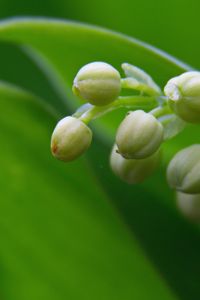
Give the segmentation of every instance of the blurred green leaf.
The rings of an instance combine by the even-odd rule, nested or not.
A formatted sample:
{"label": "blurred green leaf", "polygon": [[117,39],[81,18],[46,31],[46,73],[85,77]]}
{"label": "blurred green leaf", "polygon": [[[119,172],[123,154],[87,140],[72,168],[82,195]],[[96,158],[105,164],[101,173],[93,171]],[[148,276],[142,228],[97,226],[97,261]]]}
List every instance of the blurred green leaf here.
{"label": "blurred green leaf", "polygon": [[109,202],[106,194],[94,177],[93,173],[84,159],[67,165],[57,162],[51,157],[49,149],[49,139],[56,119],[43,104],[40,100],[30,94],[5,83],[0,83],[0,98],[1,150],[0,160],[1,170],[0,176],[1,189],[0,214],[0,228],[1,242],[0,253],[2,269],[1,298],[17,300],[28,299],[125,299],[156,299],[157,292],[164,299],[176,299],[145,257],[134,238],[132,238],[126,226],[115,212]]}
{"label": "blurred green leaf", "polygon": [[[5,288],[4,292],[8,299],[38,299],[38,293],[42,294],[42,299],[67,299],[112,299],[171,299],[174,291],[181,299],[196,299],[200,293],[199,279],[200,269],[198,264],[200,249],[200,239],[199,230],[178,215],[171,200],[173,196],[166,185],[164,168],[169,157],[180,147],[196,138],[199,127],[191,127],[195,135],[191,135],[189,127],[177,139],[166,143],[165,150],[164,164],[157,174],[143,185],[135,187],[130,187],[122,183],[111,174],[108,164],[109,149],[103,143],[106,134],[103,130],[113,132],[123,115],[117,112],[104,117],[98,132],[101,140],[96,139],[88,155],[89,165],[83,160],[67,165],[62,165],[51,158],[49,152],[49,138],[56,121],[33,104],[38,101],[21,101],[22,95],[18,97],[9,88],[2,95],[2,111],[0,115],[2,126],[3,153],[2,158],[2,194],[6,196],[2,202],[2,234],[5,246],[1,250],[3,267],[6,271],[4,285],[12,283],[12,289]],[[0,40],[26,46],[25,50],[47,75],[59,95],[51,103],[56,111],[65,104],[66,110],[63,115],[79,103],[71,94],[71,85],[74,75],[83,64],[96,60],[104,60],[119,68],[120,64],[126,61],[145,69],[162,86],[170,78],[190,68],[161,51],[128,37],[98,28],[70,22],[42,19],[19,19],[0,23]],[[135,241],[135,237],[161,274],[161,278],[155,274]],[[171,294],[162,281],[162,276],[172,289]],[[128,227],[129,231],[118,219],[119,214]],[[24,279],[28,288],[21,286]],[[18,253],[13,260],[13,253]],[[12,206],[12,214],[8,214]],[[30,294],[34,289],[36,294]]]}

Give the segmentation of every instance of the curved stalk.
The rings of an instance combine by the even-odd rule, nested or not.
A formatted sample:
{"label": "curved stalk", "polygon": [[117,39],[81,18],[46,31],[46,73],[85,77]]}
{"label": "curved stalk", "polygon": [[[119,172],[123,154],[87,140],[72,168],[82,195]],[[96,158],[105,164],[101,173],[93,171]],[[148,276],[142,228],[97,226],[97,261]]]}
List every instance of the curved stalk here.
{"label": "curved stalk", "polygon": [[120,97],[108,105],[106,106],[101,106],[85,105],[78,109],[78,110],[73,116],[78,118],[82,121],[87,124],[94,119],[95,119],[104,115],[111,111],[124,107],[129,108],[133,110],[141,109],[143,110],[150,111],[155,108],[159,105],[159,101],[158,97],[154,97],[136,95],[134,96],[130,96]]}

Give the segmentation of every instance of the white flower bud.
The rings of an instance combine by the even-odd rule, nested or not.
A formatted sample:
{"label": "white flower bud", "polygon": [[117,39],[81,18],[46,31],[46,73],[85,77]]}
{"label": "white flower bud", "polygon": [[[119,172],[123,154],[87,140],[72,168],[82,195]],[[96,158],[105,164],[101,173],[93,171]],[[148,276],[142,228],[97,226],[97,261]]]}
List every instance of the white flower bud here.
{"label": "white flower bud", "polygon": [[51,140],[51,146],[52,154],[58,159],[66,162],[71,161],[75,159],[81,155],[87,150],[91,143],[92,137],[92,133],[89,127],[80,120],[76,118],[69,116],[59,121],[53,132]]}
{"label": "white flower bud", "polygon": [[115,175],[119,177],[124,181],[129,184],[135,184],[140,183],[142,182],[152,174],[157,167],[160,161],[160,151],[157,152],[147,158],[138,160],[132,159],[126,159],[120,155],[117,151],[117,147],[115,144],[114,146],[111,153],[110,160],[111,169],[112,169]]}
{"label": "white flower bud", "polygon": [[165,95],[169,97],[169,104],[173,111],[184,120],[187,122],[196,123],[200,123],[200,72],[195,71],[191,71],[182,74],[182,75],[175,77],[168,81],[168,82],[164,89]]}
{"label": "white flower bud", "polygon": [[191,195],[178,192],[177,195],[177,205],[180,211],[189,219],[195,222],[200,222],[200,194]]}
{"label": "white flower bud", "polygon": [[140,159],[145,158],[151,155],[158,150],[163,140],[164,131],[162,126],[153,115],[146,113],[142,110],[138,110],[130,113],[127,115],[120,125],[117,132],[116,139],[116,145],[117,143],[119,153],[125,158],[130,159]]}
{"label": "white flower bud", "polygon": [[200,144],[196,144],[186,148],[178,152],[173,158],[169,164],[167,171],[167,179],[170,186],[178,191],[180,191],[186,193],[193,194],[200,193]]}
{"label": "white flower bud", "polygon": [[107,105],[118,97],[121,89],[121,80],[119,72],[115,68],[108,64],[103,62],[94,62],[86,65],[80,69],[76,76],[74,80],[73,87],[73,92],[78,96],[89,102],[94,105],[98,106],[102,106]]}

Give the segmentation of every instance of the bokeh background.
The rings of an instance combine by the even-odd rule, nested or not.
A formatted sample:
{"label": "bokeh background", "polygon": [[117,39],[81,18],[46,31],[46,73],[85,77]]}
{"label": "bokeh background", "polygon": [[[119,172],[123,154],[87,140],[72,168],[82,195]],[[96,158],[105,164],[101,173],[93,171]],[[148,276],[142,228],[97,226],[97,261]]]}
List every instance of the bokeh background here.
{"label": "bokeh background", "polygon": [[120,1],[92,1],[88,0],[84,1],[77,0],[73,1],[53,1],[49,0],[39,1],[21,1],[1,0],[0,7],[0,18],[25,15],[34,16],[44,16],[64,18],[81,21],[106,27],[136,37],[160,48],[172,54],[194,66],[199,68],[199,30],[198,26],[199,0],[191,0],[190,2],[178,0],[158,1],[132,1],[128,0]]}
{"label": "bokeh background", "polygon": [[[1,162],[3,170],[0,179],[1,190],[0,239],[0,300],[61,300],[65,299],[76,300],[111,300],[132,299],[143,300],[172,299],[195,300],[200,299],[200,242],[199,227],[179,216],[170,193],[166,192],[166,183],[160,186],[156,186],[155,178],[146,185],[146,193],[143,193],[143,187],[138,187],[135,191],[127,186],[125,196],[123,192],[124,184],[120,185],[111,173],[105,173],[107,150],[100,141],[96,141],[90,154],[94,161],[98,162],[98,158],[105,150],[105,160],[97,164],[97,170],[91,170],[87,163],[75,163],[70,168],[71,174],[66,175],[64,167],[53,163],[54,171],[48,165],[52,158],[45,159],[44,153],[39,157],[43,168],[48,171],[48,178],[45,172],[31,175],[31,180],[35,180],[37,192],[34,196],[34,184],[29,182],[27,173],[20,175],[20,169],[12,169],[12,164],[16,162],[12,155],[12,146],[19,161],[25,160],[24,166],[28,165],[29,157],[27,150],[33,151],[37,159],[37,150],[33,144],[37,142],[37,130],[31,133],[29,139],[25,139],[16,132],[10,133],[9,140],[4,141],[5,135],[1,137],[2,147],[8,142],[5,146],[10,162],[2,157]],[[102,26],[134,37],[149,43],[177,57],[195,68],[200,68],[199,16],[200,4],[198,0],[139,1],[133,0],[118,1],[114,0],[91,1],[45,0],[0,0],[0,18],[23,16],[41,16],[67,19]],[[54,99],[56,94],[43,73],[20,48],[12,44],[0,43],[0,79],[21,86],[45,98]],[[47,122],[51,128],[55,126],[48,116],[44,117],[33,107],[33,114],[39,122]],[[76,185],[83,197],[68,186],[65,191],[65,175],[71,186]],[[47,148],[49,140],[47,135],[45,141],[38,141]],[[10,137],[14,136],[23,149],[16,146],[17,142],[10,141]],[[17,104],[4,112],[12,112],[18,109]],[[100,185],[95,175],[96,171],[103,179]],[[20,178],[5,184],[4,178]],[[191,138],[191,131],[187,131],[183,139],[187,142],[187,136]],[[56,186],[57,190],[53,189],[55,176],[58,176]],[[38,163],[32,157],[31,168]],[[16,118],[21,117],[25,125],[26,119],[19,113]],[[200,138],[194,134],[193,139],[199,143]],[[169,157],[175,148],[172,143]],[[152,194],[148,192],[148,187],[155,190]],[[137,201],[131,201],[132,195],[137,197]],[[102,188],[102,184],[107,184],[107,189]],[[2,104],[10,101],[9,96]],[[25,143],[32,139],[29,146]],[[90,172],[90,181],[86,178]],[[37,126],[34,121],[31,126]],[[160,170],[160,177],[164,172]],[[26,196],[30,189],[30,196]]]}

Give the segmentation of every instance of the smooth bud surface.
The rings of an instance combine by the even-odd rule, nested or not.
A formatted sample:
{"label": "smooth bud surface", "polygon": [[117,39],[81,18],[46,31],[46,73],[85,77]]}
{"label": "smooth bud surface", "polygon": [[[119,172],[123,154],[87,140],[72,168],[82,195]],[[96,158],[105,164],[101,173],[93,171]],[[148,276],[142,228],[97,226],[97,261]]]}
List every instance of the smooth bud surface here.
{"label": "smooth bud surface", "polygon": [[115,68],[108,64],[103,62],[94,62],[86,65],[80,69],[76,76],[74,80],[73,87],[73,92],[78,96],[94,105],[99,106],[103,106],[108,104],[116,99],[119,95],[121,88],[121,80],[119,72]]}
{"label": "smooth bud surface", "polygon": [[53,132],[51,140],[51,150],[53,155],[58,159],[66,162],[71,161],[75,159],[81,155],[87,150],[91,143],[92,139],[92,133],[89,127],[79,120],[79,119],[69,116],[59,121]]}
{"label": "smooth bud surface", "polygon": [[157,167],[160,161],[160,151],[159,151],[155,153],[151,156],[145,159],[136,160],[134,159],[126,159],[120,155],[117,151],[117,147],[115,144],[114,146],[111,153],[110,160],[111,169],[113,170],[114,174],[120,178],[124,181],[129,184],[135,184],[140,183],[142,182],[152,174]]}
{"label": "smooth bud surface", "polygon": [[163,140],[164,131],[162,126],[153,115],[146,113],[141,110],[137,110],[139,111],[130,112],[125,118],[120,125],[117,132],[116,139],[116,145],[117,143],[119,153],[125,158],[130,159],[140,159],[145,158],[152,155],[153,153],[157,151],[161,144]]}
{"label": "smooth bud surface", "polygon": [[195,222],[200,222],[200,194],[191,195],[178,192],[177,195],[177,206],[180,211],[189,219]]}
{"label": "smooth bud surface", "polygon": [[177,190],[185,193],[194,194],[200,193],[200,145],[196,144],[182,150],[175,155],[169,164],[167,171],[167,179],[170,186],[171,187]]}
{"label": "smooth bud surface", "polygon": [[167,85],[165,86],[164,91],[165,95],[169,97],[169,104],[173,111],[180,117],[187,122],[194,123],[200,123],[200,72],[195,71],[191,71],[182,74],[182,75],[175,77],[168,81]]}

